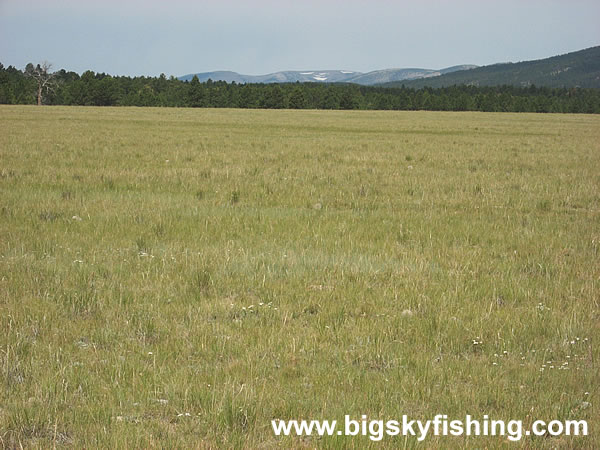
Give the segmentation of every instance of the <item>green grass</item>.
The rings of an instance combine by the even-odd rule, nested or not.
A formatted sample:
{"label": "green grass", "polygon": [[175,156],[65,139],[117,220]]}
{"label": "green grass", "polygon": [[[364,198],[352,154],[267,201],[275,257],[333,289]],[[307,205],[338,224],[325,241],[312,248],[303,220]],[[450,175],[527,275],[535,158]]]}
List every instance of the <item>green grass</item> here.
{"label": "green grass", "polygon": [[274,437],[270,419],[343,419],[345,414],[388,420],[406,415],[427,420],[438,414],[524,420],[587,419],[591,428],[588,438],[526,437],[520,445],[529,448],[598,448],[600,300],[600,116],[409,112],[270,111],[2,106],[0,116],[0,446],[13,447],[264,447],[515,447],[502,437],[430,437],[424,442],[389,437],[376,444],[365,438]]}

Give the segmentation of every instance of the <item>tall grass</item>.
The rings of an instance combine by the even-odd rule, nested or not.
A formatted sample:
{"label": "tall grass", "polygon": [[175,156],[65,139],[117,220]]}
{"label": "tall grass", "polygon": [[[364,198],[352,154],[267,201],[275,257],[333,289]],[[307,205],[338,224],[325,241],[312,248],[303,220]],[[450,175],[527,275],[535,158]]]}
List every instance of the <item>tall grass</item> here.
{"label": "tall grass", "polygon": [[387,420],[407,415],[425,420],[441,412],[452,418],[488,415],[494,419],[588,419],[591,437],[527,438],[520,444],[531,448],[597,448],[600,317],[600,118],[593,116],[410,112],[271,111],[46,107],[0,107],[0,444],[7,447],[276,447],[499,447],[507,438],[431,437],[424,443],[388,437],[377,445],[366,438],[274,437],[270,419],[343,419],[345,414]]}

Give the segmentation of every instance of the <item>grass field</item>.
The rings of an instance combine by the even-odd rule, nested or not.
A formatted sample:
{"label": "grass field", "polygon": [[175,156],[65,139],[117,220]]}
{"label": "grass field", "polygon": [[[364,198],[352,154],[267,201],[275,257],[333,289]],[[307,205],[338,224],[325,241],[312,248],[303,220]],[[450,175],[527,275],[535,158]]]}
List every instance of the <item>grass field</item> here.
{"label": "grass field", "polygon": [[[458,448],[463,447],[600,448],[600,395],[600,120],[599,116],[410,112],[272,111],[1,106],[0,117],[0,447],[195,447]],[[461,419],[466,415],[522,421],[584,419],[591,425],[589,437],[527,437],[515,444],[502,437],[428,437],[424,442],[392,436],[375,443],[365,437],[275,437],[270,419],[325,419],[342,421],[346,414],[390,421],[405,414],[425,421],[438,413]]]}

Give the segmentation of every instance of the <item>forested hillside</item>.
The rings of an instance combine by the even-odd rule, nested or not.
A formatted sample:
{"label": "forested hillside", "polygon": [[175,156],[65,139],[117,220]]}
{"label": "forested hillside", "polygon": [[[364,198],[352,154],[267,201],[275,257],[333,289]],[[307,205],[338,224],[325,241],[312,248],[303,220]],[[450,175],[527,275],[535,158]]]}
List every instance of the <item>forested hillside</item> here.
{"label": "forested hillside", "polygon": [[389,83],[385,86],[399,86],[403,84],[409,87],[420,88],[427,86],[436,88],[457,85],[490,86],[513,85],[511,86],[525,87],[533,85],[559,88],[566,87],[600,88],[600,46],[540,60],[510,63],[497,64],[475,68],[467,71],[458,71],[431,78],[402,82]]}

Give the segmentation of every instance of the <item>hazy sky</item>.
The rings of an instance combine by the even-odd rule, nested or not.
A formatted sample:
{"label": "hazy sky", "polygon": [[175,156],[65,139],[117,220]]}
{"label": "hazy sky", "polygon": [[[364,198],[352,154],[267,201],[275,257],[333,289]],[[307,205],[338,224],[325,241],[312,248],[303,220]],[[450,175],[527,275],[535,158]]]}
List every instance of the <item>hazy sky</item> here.
{"label": "hazy sky", "polygon": [[600,0],[424,0],[402,1],[380,0],[265,0],[251,1],[231,0],[209,1],[161,0],[0,0],[0,63],[22,69],[29,62],[50,61],[56,69],[63,68],[81,73],[87,69],[118,75],[178,75],[217,70],[231,70],[246,74],[261,74],[283,70],[336,69],[367,71],[386,68],[414,67],[435,69],[466,63],[481,65],[499,62],[537,59],[600,45]]}

